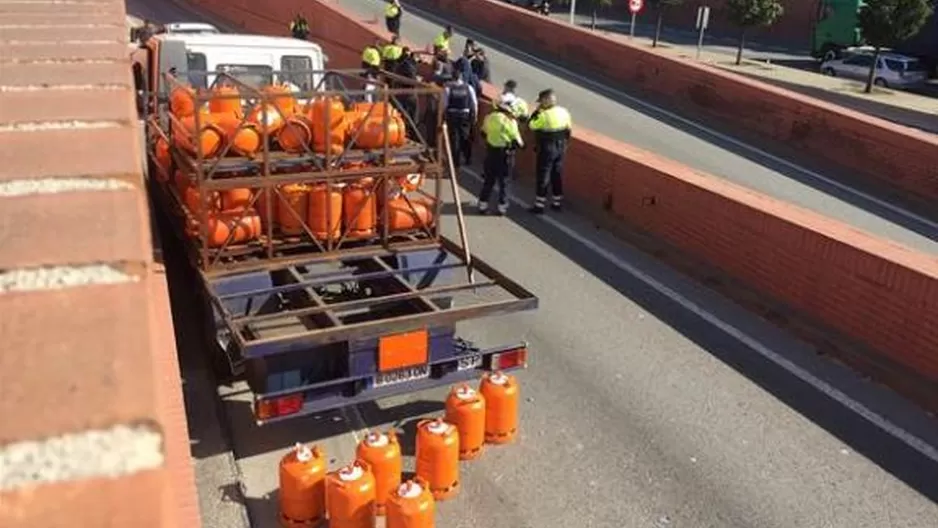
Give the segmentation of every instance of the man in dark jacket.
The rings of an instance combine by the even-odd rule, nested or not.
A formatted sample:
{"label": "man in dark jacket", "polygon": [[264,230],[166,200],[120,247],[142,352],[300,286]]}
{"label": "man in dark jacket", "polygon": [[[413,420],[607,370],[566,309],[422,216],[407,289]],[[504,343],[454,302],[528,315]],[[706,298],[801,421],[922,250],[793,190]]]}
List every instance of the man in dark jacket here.
{"label": "man in dark jacket", "polygon": [[443,100],[450,144],[452,161],[457,171],[461,166],[464,158],[467,164],[471,164],[472,150],[472,135],[478,111],[478,101],[476,93],[471,85],[464,81],[462,70],[456,69],[453,80],[445,85]]}
{"label": "man in dark jacket", "polygon": [[[409,137],[416,140],[416,135],[414,127],[417,121],[417,96],[414,94],[404,94],[395,96],[397,102],[401,109],[410,119],[405,119]],[[418,75],[418,66],[416,58],[413,54],[409,47],[404,47],[403,52],[395,67],[394,73],[407,79],[416,80]],[[398,87],[404,87],[404,83],[400,83]]]}

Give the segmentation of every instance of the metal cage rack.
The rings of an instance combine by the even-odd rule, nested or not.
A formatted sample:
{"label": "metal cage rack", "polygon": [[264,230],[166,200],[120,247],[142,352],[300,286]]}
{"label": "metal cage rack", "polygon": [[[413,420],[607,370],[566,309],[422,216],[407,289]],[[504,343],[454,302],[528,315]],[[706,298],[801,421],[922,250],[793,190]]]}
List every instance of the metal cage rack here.
{"label": "metal cage rack", "polygon": [[[163,73],[163,91],[146,95],[149,112],[146,123],[150,159],[159,160],[159,143],[163,142],[169,156],[157,194],[161,206],[167,210],[178,232],[189,233],[187,248],[198,268],[206,272],[223,272],[317,260],[375,256],[424,247],[440,247],[441,241],[439,221],[443,199],[443,180],[449,178],[455,191],[455,178],[446,150],[436,148],[447,142],[441,107],[441,88],[385,72],[382,83],[368,89],[362,70],[353,70],[271,72],[271,80],[302,77],[319,80],[310,88],[285,93],[251,85],[233,74],[218,72],[188,72],[189,80],[201,76],[214,79],[207,89],[194,89],[171,74]],[[366,180],[367,200],[377,200],[377,228],[369,236],[353,236],[350,227],[368,204],[363,199],[357,211],[344,211],[342,226],[317,235],[304,215],[284,197],[285,187],[297,184],[318,188],[329,194]],[[249,188],[251,197],[240,213],[227,219],[235,225],[256,209],[286,211],[300,228],[298,232],[282,233],[268,220],[257,237],[245,243],[234,243],[236,229],[232,228],[221,244],[209,242],[210,204],[221,192]],[[346,129],[342,148],[334,150],[329,142],[314,149],[317,133],[330,142],[333,105],[326,104],[322,124],[307,118],[309,141],[300,142],[300,148],[287,153],[273,148],[280,138],[273,127],[263,125],[270,122],[290,123],[294,115],[284,109],[286,98],[298,107],[305,102],[304,117],[314,101],[341,101],[343,108],[352,107],[358,117]],[[200,140],[202,132],[213,127],[211,115],[201,110],[220,100],[238,100],[242,109],[228,137],[250,128],[261,135],[258,150],[248,154],[236,152],[233,140],[222,140],[216,153],[204,152]],[[421,221],[412,229],[397,232],[390,229],[388,196],[395,191],[410,214],[420,218],[419,205],[429,212],[430,222]],[[400,104],[406,98],[418,103],[414,106],[436,109],[430,120],[418,120]],[[374,134],[375,123],[380,123],[381,145],[359,146],[359,139],[367,125]],[[188,99],[192,115],[182,117],[172,111],[173,97]],[[428,186],[402,190],[401,178],[417,174]],[[429,140],[417,121],[433,123]],[[396,125],[403,140],[391,142],[391,128]],[[333,219],[332,200],[326,200],[325,218]],[[195,200],[188,203],[182,191],[185,186]],[[462,215],[457,203],[460,230],[465,230]],[[223,86],[234,89],[222,94],[216,88]]]}

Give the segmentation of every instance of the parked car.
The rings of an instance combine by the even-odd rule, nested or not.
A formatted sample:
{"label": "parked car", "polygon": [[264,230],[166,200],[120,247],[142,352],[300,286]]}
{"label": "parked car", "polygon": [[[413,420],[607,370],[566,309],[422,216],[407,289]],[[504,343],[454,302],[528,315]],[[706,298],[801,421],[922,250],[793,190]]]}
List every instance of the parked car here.
{"label": "parked car", "polygon": [[[923,84],[927,79],[927,68],[923,62],[916,58],[894,53],[881,53],[878,59],[874,74],[874,85],[901,89]],[[821,73],[831,76],[841,77],[865,81],[868,77],[873,61],[874,54],[869,51],[848,51],[838,58],[829,59],[822,62],[820,69]]]}

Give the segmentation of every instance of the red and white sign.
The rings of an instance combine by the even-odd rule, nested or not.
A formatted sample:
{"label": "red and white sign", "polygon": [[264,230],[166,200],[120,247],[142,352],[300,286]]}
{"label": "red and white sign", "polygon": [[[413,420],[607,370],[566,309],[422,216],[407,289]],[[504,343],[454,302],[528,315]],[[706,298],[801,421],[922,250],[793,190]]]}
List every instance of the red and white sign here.
{"label": "red and white sign", "polygon": [[644,0],[629,0],[629,9],[632,14],[636,14],[642,10],[644,6]]}

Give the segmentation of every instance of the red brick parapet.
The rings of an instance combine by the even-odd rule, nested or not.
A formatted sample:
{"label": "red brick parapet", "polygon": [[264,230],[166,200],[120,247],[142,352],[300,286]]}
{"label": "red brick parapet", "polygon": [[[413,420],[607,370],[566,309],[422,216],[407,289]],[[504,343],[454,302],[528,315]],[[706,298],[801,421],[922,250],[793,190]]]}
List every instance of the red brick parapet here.
{"label": "red brick parapet", "polygon": [[0,526],[193,527],[200,526],[165,278],[158,263],[154,262],[139,136],[129,64],[124,3],[118,0],[0,2],[0,319]]}

